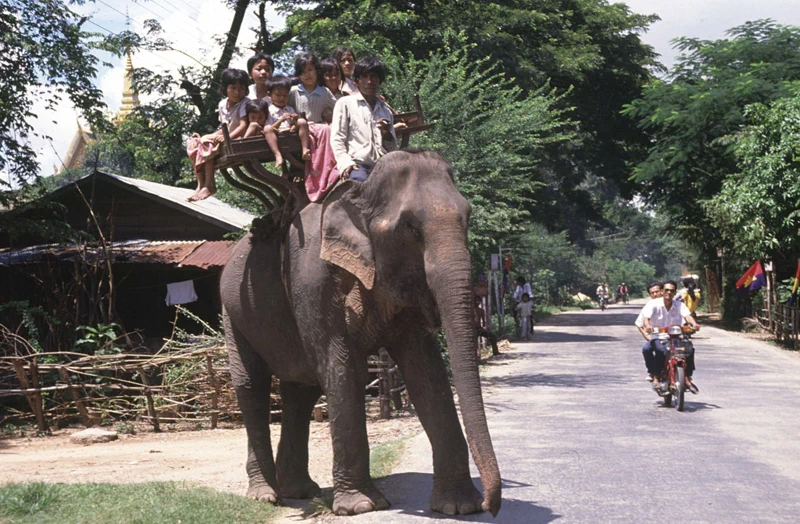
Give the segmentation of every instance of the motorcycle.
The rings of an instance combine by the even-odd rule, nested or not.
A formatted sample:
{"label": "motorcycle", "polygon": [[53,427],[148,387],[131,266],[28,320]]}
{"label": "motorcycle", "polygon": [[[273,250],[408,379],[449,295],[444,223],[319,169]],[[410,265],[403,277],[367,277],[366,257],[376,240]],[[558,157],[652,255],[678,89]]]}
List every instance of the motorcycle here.
{"label": "motorcycle", "polygon": [[604,296],[600,295],[598,298],[598,303],[601,311],[604,311],[606,307],[606,299]]}
{"label": "motorcycle", "polygon": [[695,331],[689,326],[671,325],[667,327],[654,329],[653,333],[657,333],[657,344],[663,344],[667,346],[664,368],[658,382],[654,387],[655,392],[664,399],[664,405],[668,407],[676,407],[678,411],[683,411],[685,394],[687,388],[685,380],[686,372],[686,360],[694,351],[693,343],[688,338]]}

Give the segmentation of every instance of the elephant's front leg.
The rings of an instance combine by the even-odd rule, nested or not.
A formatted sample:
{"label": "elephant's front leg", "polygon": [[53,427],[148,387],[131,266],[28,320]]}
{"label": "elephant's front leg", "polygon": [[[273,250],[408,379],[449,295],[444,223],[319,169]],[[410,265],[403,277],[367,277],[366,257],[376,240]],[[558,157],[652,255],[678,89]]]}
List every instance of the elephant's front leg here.
{"label": "elephant's front leg", "polygon": [[329,347],[327,364],[324,374],[323,385],[327,400],[333,449],[333,463],[334,494],[333,511],[338,515],[350,515],[388,508],[390,504],[380,491],[373,484],[369,470],[369,447],[366,427],[365,404],[365,391],[367,372],[367,365],[364,359],[354,358],[344,341],[344,337],[331,342]]}
{"label": "elephant's front leg", "polygon": [[469,468],[468,449],[455,408],[453,396],[438,345],[434,337],[421,327],[425,323],[421,317],[398,327],[391,339],[396,342],[387,349],[400,369],[409,395],[431,444],[433,453],[433,487],[429,502],[432,510],[450,515],[480,512],[483,498],[473,484]]}

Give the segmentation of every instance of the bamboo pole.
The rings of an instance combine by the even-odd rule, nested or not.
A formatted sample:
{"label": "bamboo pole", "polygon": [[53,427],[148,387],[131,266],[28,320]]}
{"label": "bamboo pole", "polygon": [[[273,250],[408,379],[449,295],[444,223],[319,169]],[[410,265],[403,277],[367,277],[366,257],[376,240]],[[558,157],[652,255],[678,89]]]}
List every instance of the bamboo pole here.
{"label": "bamboo pole", "polygon": [[148,412],[154,428],[154,432],[160,432],[160,427],[158,417],[156,412],[152,395],[150,388],[149,381],[144,366],[139,366],[139,371],[142,382],[144,386]]}
{"label": "bamboo pole", "polygon": [[211,418],[211,429],[216,429],[218,420],[218,400],[219,390],[214,371],[213,364],[213,359],[211,355],[206,355],[206,361],[209,378],[209,383],[212,389],[211,396],[212,411]]}
{"label": "bamboo pole", "polygon": [[39,386],[39,376],[36,359],[32,359],[30,364],[31,378],[31,384],[34,390],[33,396],[34,410],[36,417],[39,431],[50,434],[50,430],[46,422],[44,415],[44,409],[43,400]]}
{"label": "bamboo pole", "polygon": [[389,370],[390,366],[389,361],[389,356],[384,347],[379,350],[379,357],[382,365],[379,373],[380,383],[379,381],[380,388],[379,393],[380,415],[380,419],[387,419],[391,418],[390,390],[391,390]]}
{"label": "bamboo pole", "polygon": [[83,422],[86,427],[92,427],[93,422],[81,398],[81,395],[73,385],[68,373],[64,367],[60,367],[58,371],[61,378],[67,385],[70,392],[70,394],[75,402],[80,415]]}
{"label": "bamboo pole", "polygon": [[30,407],[32,412],[36,412],[35,411],[33,400],[29,393],[27,392],[30,388],[24,368],[24,364],[22,360],[14,360],[13,365],[18,378],[20,384],[25,391],[24,395]]}

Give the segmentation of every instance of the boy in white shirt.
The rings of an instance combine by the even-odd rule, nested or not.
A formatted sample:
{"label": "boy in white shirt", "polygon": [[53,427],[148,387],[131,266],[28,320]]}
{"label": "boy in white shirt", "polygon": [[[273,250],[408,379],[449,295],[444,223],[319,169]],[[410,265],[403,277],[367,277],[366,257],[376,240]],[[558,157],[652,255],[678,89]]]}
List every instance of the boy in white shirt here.
{"label": "boy in white shirt", "polygon": [[274,76],[268,83],[268,91],[271,102],[269,109],[270,122],[273,128],[276,133],[290,132],[298,132],[301,144],[302,152],[302,160],[307,161],[311,159],[311,153],[309,145],[309,129],[307,120],[300,117],[292,106],[288,105],[291,86],[291,81],[288,77],[282,76]]}

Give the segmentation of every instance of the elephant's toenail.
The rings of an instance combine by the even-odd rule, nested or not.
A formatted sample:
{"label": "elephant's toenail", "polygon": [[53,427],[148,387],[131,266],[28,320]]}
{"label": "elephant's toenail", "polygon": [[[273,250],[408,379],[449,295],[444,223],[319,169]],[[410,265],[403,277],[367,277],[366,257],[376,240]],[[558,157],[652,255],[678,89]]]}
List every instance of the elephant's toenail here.
{"label": "elephant's toenail", "polygon": [[456,508],[455,504],[449,503],[447,503],[442,506],[442,513],[449,515],[455,515],[456,513]]}
{"label": "elephant's toenail", "polygon": [[353,510],[355,514],[360,514],[372,511],[373,507],[372,503],[366,501],[362,501],[355,505]]}

